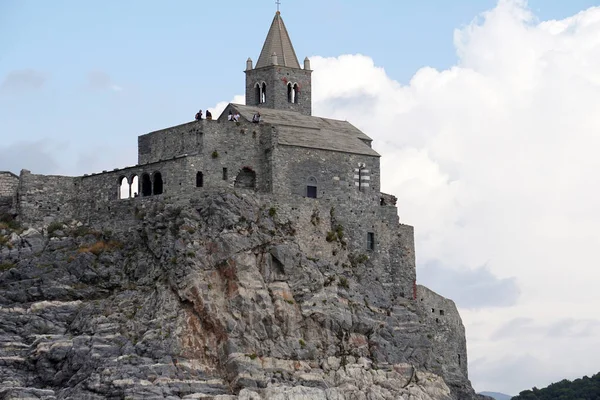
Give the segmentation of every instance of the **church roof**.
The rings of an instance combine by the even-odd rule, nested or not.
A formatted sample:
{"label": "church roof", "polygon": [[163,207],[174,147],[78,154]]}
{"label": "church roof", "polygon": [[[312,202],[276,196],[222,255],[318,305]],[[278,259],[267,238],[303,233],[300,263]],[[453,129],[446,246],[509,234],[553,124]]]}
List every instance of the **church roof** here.
{"label": "church roof", "polygon": [[278,10],[271,25],[258,60],[255,68],[261,68],[271,65],[271,57],[274,52],[277,56],[278,65],[301,69],[286,28]]}
{"label": "church roof", "polygon": [[379,157],[380,155],[368,145],[372,139],[360,130],[348,122],[344,121],[304,115],[297,112],[234,104],[230,105],[239,112],[246,120],[251,121],[254,114],[259,112],[261,116],[261,122],[276,125],[278,134],[278,144],[358,154]]}

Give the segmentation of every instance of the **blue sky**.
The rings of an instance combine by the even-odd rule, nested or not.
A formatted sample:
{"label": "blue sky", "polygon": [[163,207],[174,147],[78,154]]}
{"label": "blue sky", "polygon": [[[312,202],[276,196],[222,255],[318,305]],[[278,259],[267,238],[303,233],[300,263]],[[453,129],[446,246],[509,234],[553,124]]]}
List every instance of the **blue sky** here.
{"label": "blue sky", "polygon": [[[475,388],[516,394],[519,390],[598,372],[600,324],[597,258],[600,186],[598,149],[600,145],[600,12],[600,0],[475,0],[433,1],[282,0],[282,15],[299,59],[311,57],[313,71],[313,111],[318,115],[348,120],[373,138],[374,148],[382,154],[382,190],[398,197],[400,221],[415,226],[418,281],[457,302],[467,330],[470,373]],[[113,1],[101,2],[4,0],[0,2],[0,170],[30,169],[34,173],[77,175],[133,165],[137,159],[137,135],[193,120],[196,110],[209,108],[243,94],[245,61],[250,56],[256,62],[276,8],[274,1],[197,2]]]}
{"label": "blue sky", "polygon": [[[107,2],[5,0],[0,3],[0,80],[14,71],[33,70],[41,84],[38,88],[21,87],[0,93],[0,134],[4,143],[36,143],[46,151],[30,161],[27,157],[18,159],[22,164],[0,160],[0,169],[10,169],[17,173],[21,167],[37,172],[76,174],[113,167],[115,163],[134,163],[137,135],[190,120],[197,109],[211,107],[220,101],[228,101],[243,91],[245,59],[249,56],[256,61],[276,7],[273,1],[232,0],[226,3],[189,1],[170,2],[148,1]],[[284,0],[281,9],[299,58],[315,55],[334,57],[343,54],[363,54],[372,58],[393,79],[405,84],[422,65],[443,69],[457,62],[453,41],[453,30],[467,24],[480,13],[493,7],[495,2],[490,0],[434,1],[288,1]],[[592,5],[594,1],[572,0],[568,2],[533,0],[530,5],[540,19],[560,18]],[[52,162],[48,153],[57,155],[58,159]]]}

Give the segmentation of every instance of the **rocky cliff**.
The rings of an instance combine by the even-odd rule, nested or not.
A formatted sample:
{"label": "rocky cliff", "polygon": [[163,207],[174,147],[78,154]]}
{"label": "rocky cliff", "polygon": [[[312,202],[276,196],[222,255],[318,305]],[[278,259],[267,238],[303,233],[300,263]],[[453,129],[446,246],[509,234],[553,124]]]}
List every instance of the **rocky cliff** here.
{"label": "rocky cliff", "polygon": [[[139,202],[127,215],[112,215],[112,223],[72,220],[22,226],[8,218],[0,223],[0,399],[376,399],[477,399],[466,376],[466,346],[462,363],[454,358],[463,350],[464,330],[459,318],[441,324],[438,308],[458,317],[454,304],[420,287],[418,299],[404,298],[385,285],[371,285],[387,266],[373,264],[368,256],[350,253],[342,240],[328,240],[335,215],[313,215],[308,228],[289,218],[265,198],[251,194],[213,193],[182,204],[165,204],[158,201]],[[329,253],[310,254],[306,240],[312,240]],[[440,306],[429,307],[430,298],[443,299]]]}

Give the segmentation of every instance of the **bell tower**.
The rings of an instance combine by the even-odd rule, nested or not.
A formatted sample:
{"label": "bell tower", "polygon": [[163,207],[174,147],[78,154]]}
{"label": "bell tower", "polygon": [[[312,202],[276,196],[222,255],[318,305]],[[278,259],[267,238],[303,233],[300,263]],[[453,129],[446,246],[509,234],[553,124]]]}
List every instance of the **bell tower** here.
{"label": "bell tower", "polygon": [[273,20],[255,67],[249,57],[246,63],[246,105],[299,112],[305,115],[311,115],[312,108],[311,101],[311,77],[310,60],[305,57],[303,68],[301,68],[297,58],[289,36],[279,11],[277,11]]}

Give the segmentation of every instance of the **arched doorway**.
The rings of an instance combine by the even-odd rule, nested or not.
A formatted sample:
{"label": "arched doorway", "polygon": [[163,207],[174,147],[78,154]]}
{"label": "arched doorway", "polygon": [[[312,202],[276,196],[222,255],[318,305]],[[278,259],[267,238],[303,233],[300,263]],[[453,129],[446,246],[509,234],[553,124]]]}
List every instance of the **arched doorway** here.
{"label": "arched doorway", "polygon": [[153,176],[153,193],[154,195],[158,195],[163,193],[163,181],[162,176],[160,172],[155,172]]}
{"label": "arched doorway", "polygon": [[149,174],[145,173],[142,176],[142,196],[146,197],[152,195],[152,183]]}
{"label": "arched doorway", "polygon": [[256,183],[256,173],[252,169],[248,167],[243,167],[240,171],[236,177],[234,187],[239,188],[255,189]]}

